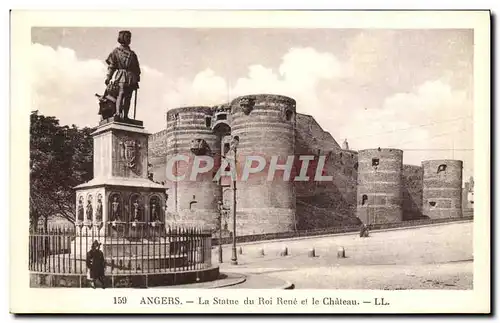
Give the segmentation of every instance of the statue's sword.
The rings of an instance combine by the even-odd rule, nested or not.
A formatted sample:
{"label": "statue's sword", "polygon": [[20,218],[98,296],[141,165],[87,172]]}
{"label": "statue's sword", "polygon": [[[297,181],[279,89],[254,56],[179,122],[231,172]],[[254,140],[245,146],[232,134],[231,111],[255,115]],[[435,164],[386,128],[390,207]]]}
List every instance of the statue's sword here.
{"label": "statue's sword", "polygon": [[134,121],[136,117],[136,113],[137,99],[137,93],[138,89],[135,89],[134,104]]}

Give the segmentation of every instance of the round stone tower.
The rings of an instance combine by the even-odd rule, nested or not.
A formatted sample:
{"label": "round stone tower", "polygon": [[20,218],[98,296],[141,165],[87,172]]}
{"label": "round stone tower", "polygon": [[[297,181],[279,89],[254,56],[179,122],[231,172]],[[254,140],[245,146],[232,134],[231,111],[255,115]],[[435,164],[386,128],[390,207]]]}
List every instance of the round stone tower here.
{"label": "round stone tower", "polygon": [[220,154],[220,137],[213,132],[211,127],[213,111],[211,107],[199,107],[185,107],[169,110],[167,114],[166,143],[167,147],[166,158],[166,183],[168,198],[167,204],[168,210],[177,214],[178,218],[171,220],[187,225],[201,225],[215,228],[218,211],[217,204],[221,197],[221,189],[219,184],[213,180],[216,168],[212,166],[210,171],[193,174],[192,167],[195,162],[201,168],[211,166],[205,161],[209,159],[217,161]]}
{"label": "round stone tower", "polygon": [[403,151],[398,149],[382,148],[374,149],[360,150],[358,156],[358,173],[357,204],[358,216],[363,223],[368,224],[401,222],[403,218],[402,205],[402,180],[401,176],[402,172]]}
{"label": "round stone tower", "polygon": [[296,225],[295,202],[295,188],[293,182],[294,166],[296,104],[295,100],[285,96],[266,94],[241,96],[231,102],[232,109],[231,136],[239,139],[237,151],[237,169],[240,176],[247,157],[258,157],[260,161],[253,161],[251,167],[256,168],[265,161],[265,167],[260,171],[248,174],[248,178],[243,179],[239,176],[237,182],[237,235],[257,234],[293,231]]}
{"label": "round stone tower", "polygon": [[462,217],[462,182],[463,162],[459,160],[429,160],[422,162],[423,172],[423,214],[430,217],[431,219],[438,218]]}

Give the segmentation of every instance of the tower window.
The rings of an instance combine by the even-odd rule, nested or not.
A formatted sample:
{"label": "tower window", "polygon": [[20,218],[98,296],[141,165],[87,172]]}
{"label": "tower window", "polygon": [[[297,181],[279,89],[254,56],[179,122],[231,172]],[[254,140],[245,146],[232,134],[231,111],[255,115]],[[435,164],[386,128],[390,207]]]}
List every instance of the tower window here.
{"label": "tower window", "polygon": [[205,119],[206,128],[207,126],[208,128],[211,127],[211,118],[210,116],[206,116]]}
{"label": "tower window", "polygon": [[293,112],[289,110],[287,110],[285,114],[286,119],[287,121],[291,121],[293,116]]}
{"label": "tower window", "polygon": [[436,201],[429,201],[429,205],[432,207],[435,207],[436,205]]}
{"label": "tower window", "polygon": [[189,210],[190,210],[194,209],[194,205],[197,204],[196,197],[194,194],[193,197],[191,201],[189,203]]}
{"label": "tower window", "polygon": [[379,158],[372,158],[372,166],[379,166]]}
{"label": "tower window", "polygon": [[447,166],[446,164],[442,164],[438,166],[437,173],[444,172],[446,171]]}

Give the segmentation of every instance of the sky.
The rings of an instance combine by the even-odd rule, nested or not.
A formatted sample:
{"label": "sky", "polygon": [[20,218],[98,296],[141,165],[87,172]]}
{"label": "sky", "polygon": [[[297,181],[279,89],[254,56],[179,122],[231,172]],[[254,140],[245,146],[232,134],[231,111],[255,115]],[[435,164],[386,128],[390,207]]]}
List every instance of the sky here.
{"label": "sky", "polygon": [[459,159],[464,161],[464,181],[473,174],[473,31],[464,29],[259,29],[124,28],[33,28],[31,49],[32,77],[32,110],[59,118],[61,123],[82,126],[96,126],[99,120],[97,100],[94,93],[103,93],[106,68],[104,61],[116,44],[118,30],[125,29],[132,31],[132,48],[138,55],[142,71],[136,114],[150,133],[165,129],[165,111],[181,106],[222,104],[240,95],[263,93],[282,94],[297,100],[297,112],[312,115],[339,143],[347,139],[351,148],[356,150],[381,147],[404,149],[404,163],[418,165],[426,159]]}

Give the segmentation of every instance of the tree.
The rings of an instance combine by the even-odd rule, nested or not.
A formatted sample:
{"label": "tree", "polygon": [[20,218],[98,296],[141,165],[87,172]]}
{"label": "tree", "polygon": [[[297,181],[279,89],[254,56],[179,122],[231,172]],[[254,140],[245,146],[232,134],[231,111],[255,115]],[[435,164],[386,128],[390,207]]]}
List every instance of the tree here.
{"label": "tree", "polygon": [[41,115],[34,110],[31,114],[30,133],[30,228],[35,229],[40,219],[45,220],[45,228],[50,217],[61,217],[73,222],[75,221],[75,194],[74,187],[93,178],[93,143],[90,135],[93,129],[85,127],[80,129],[75,126],[61,126],[58,119]]}

